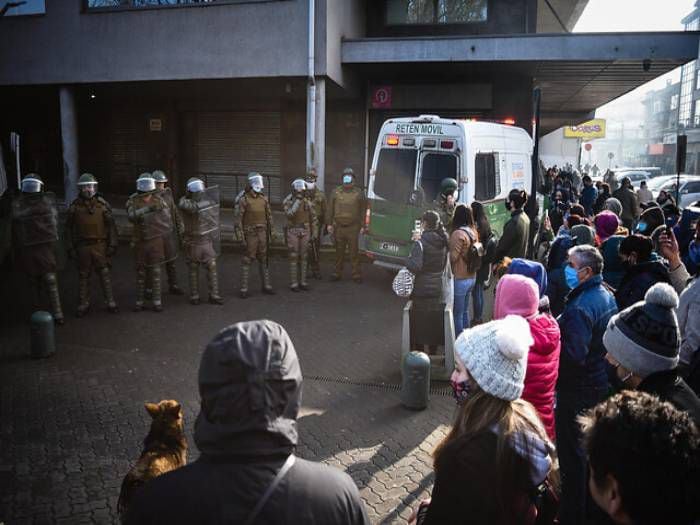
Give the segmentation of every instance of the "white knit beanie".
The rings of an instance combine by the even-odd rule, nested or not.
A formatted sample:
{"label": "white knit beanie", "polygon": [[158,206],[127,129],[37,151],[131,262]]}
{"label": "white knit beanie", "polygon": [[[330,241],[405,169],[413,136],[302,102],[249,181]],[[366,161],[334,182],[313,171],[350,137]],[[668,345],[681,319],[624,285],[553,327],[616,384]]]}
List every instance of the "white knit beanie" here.
{"label": "white knit beanie", "polygon": [[455,350],[471,375],[482,390],[498,398],[511,401],[520,398],[524,387],[528,350],[534,342],[528,322],[522,317],[508,314],[504,319],[489,322],[464,331],[460,334],[455,343]]}

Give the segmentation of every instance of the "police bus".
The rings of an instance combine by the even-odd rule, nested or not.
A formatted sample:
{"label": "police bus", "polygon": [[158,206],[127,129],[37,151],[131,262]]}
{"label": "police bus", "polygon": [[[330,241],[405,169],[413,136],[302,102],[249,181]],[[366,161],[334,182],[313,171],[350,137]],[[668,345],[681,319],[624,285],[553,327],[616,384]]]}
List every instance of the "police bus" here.
{"label": "police bus", "polygon": [[362,251],[376,264],[393,270],[403,266],[410,252],[412,231],[425,210],[433,208],[443,178],[453,178],[458,181],[458,202],[468,204],[475,200],[483,203],[493,230],[499,237],[503,226],[510,216],[504,205],[505,198],[511,189],[518,188],[530,190],[532,175],[531,161],[533,141],[525,130],[511,125],[455,119],[444,119],[434,115],[388,119],[382,126],[373,156],[368,185],[368,205],[361,242]]}

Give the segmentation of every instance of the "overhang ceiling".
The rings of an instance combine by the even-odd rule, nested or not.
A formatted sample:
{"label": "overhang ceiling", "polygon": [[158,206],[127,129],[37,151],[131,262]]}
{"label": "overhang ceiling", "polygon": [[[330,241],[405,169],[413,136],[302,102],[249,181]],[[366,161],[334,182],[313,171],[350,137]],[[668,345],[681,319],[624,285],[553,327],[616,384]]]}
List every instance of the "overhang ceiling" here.
{"label": "overhang ceiling", "polygon": [[571,32],[578,21],[588,3],[589,0],[537,0],[537,33],[548,33]]}
{"label": "overhang ceiling", "polygon": [[344,41],[342,51],[343,63],[372,79],[403,81],[419,78],[429,78],[442,81],[487,79],[494,76],[511,74],[532,77],[534,85],[541,87],[541,121],[543,134],[564,125],[578,123],[593,115],[595,109],[697,57],[700,32],[659,32],[652,33],[547,34],[471,37],[434,37],[364,39]]}

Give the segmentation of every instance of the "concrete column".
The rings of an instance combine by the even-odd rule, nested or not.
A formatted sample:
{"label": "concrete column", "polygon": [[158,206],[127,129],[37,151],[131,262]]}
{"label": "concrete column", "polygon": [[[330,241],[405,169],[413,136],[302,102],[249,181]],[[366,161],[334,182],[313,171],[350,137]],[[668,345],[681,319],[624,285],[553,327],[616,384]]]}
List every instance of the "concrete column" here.
{"label": "concrete column", "polygon": [[65,200],[67,204],[71,203],[77,196],[77,183],[79,175],[78,136],[78,129],[77,116],[74,93],[74,89],[69,86],[60,86],[59,91],[62,147],[63,157],[64,181]]}
{"label": "concrete column", "polygon": [[316,138],[315,139],[315,153],[314,166],[318,177],[317,184],[320,190],[324,192],[325,176],[325,152],[326,136],[325,132],[326,112],[326,91],[325,78],[320,77],[316,79],[316,96],[315,127]]}

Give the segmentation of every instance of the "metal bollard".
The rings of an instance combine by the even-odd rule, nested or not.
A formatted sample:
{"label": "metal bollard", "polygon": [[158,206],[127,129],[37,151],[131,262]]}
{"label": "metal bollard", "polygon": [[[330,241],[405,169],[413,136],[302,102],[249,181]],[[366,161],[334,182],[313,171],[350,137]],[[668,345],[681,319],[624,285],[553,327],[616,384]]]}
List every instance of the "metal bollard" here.
{"label": "metal bollard", "polygon": [[31,315],[30,342],[30,350],[32,358],[44,358],[52,356],[55,352],[55,342],[54,321],[53,317],[49,312],[43,311],[36,311]]}
{"label": "metal bollard", "polygon": [[431,364],[429,356],[422,352],[411,351],[405,355],[402,364],[402,373],[401,404],[410,409],[421,410],[426,408],[429,400],[430,380],[430,372]]}

